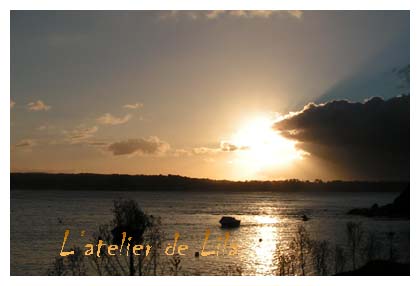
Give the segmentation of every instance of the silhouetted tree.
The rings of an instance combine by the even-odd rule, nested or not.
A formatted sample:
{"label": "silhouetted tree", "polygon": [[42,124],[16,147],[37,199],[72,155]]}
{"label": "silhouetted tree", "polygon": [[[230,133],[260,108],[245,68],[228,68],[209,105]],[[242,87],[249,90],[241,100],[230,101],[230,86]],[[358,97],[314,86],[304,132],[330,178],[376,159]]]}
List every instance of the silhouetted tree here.
{"label": "silhouetted tree", "polygon": [[305,269],[307,256],[310,252],[311,248],[311,240],[309,234],[306,229],[303,225],[300,225],[297,230],[291,242],[291,249],[293,249],[301,270],[301,274],[305,277]]}
{"label": "silhouetted tree", "polygon": [[391,261],[395,261],[396,256],[395,258],[394,244],[395,232],[391,231],[387,233],[387,237],[389,246],[389,260]]}
{"label": "silhouetted tree", "polygon": [[339,273],[343,272],[346,264],[346,256],[343,247],[336,245],[335,248],[334,263],[335,261],[335,273]]}
{"label": "silhouetted tree", "polygon": [[370,231],[367,235],[366,243],[364,247],[364,252],[366,261],[368,262],[377,259],[378,255],[380,252],[380,250],[381,246],[376,234],[377,233],[371,232]]}
{"label": "silhouetted tree", "polygon": [[82,276],[87,274],[87,268],[85,264],[83,252],[79,247],[74,247],[70,250],[74,251],[75,254],[64,257],[57,257],[54,262],[51,268],[47,270],[47,275],[54,276],[63,276],[67,275],[78,276]]}
{"label": "silhouetted tree", "polygon": [[182,269],[181,262],[181,258],[179,254],[174,254],[170,259],[170,271],[172,275],[177,276],[179,276],[178,275]]}
{"label": "silhouetted tree", "polygon": [[357,254],[360,248],[361,243],[363,236],[363,232],[362,225],[359,221],[359,223],[352,222],[348,222],[347,225],[347,232],[348,244],[351,252],[351,256],[352,260],[353,270],[355,270],[357,266]]}
{"label": "silhouetted tree", "polygon": [[67,274],[67,270],[65,265],[64,258],[62,257],[57,257],[54,262],[52,266],[52,267],[47,270],[47,275],[52,276],[63,276]]}
{"label": "silhouetted tree", "polygon": [[296,275],[295,274],[295,267],[294,262],[295,264],[295,258],[293,254],[290,254],[282,251],[280,246],[277,246],[277,250],[275,256],[275,257],[277,261],[277,275],[282,276]]}
{"label": "silhouetted tree", "polygon": [[[114,227],[111,232],[113,237],[113,244],[122,245],[122,233],[126,231],[126,238],[124,244],[128,244],[128,237],[132,237],[131,243],[132,245],[141,244],[145,241],[143,235],[145,231],[150,225],[149,217],[142,211],[134,200],[119,200],[114,202],[114,206],[113,210],[114,216],[113,223]],[[135,275],[136,271],[134,265],[134,255],[131,250],[129,253],[129,275],[131,276]],[[143,255],[138,256],[138,274],[142,276],[142,265]]]}
{"label": "silhouetted tree", "polygon": [[[108,244],[122,245],[123,232],[127,233],[124,243],[125,247],[129,242],[131,245],[140,244],[145,245],[145,234],[149,233],[151,227],[159,227],[152,225],[158,221],[144,213],[135,201],[131,200],[116,200],[112,210],[114,217],[109,224],[100,225],[98,232],[94,234],[94,241],[101,239]],[[110,256],[106,254],[106,250],[102,247],[102,252],[99,258],[93,255],[88,258],[94,269],[100,275],[140,275],[149,274],[150,267],[145,267],[144,263],[145,257],[143,250],[139,255],[135,257],[132,251],[128,251],[128,262],[126,255],[118,255]],[[151,252],[148,257],[153,256],[154,252]],[[132,241],[127,241],[130,236]],[[148,273],[144,273],[145,269]]]}
{"label": "silhouetted tree", "polygon": [[330,256],[330,247],[328,241],[324,240],[320,241],[312,241],[312,253],[313,263],[316,270],[318,274],[324,276],[328,274],[328,264]]}
{"label": "silhouetted tree", "polygon": [[227,267],[223,267],[223,270],[221,272],[223,275],[228,276],[241,276],[243,271],[241,267],[237,265],[228,265]]}
{"label": "silhouetted tree", "polygon": [[[145,238],[147,242],[151,247],[149,264],[147,265],[147,269],[146,271],[152,275],[156,276],[158,273],[158,268],[161,263],[160,258],[161,249],[162,245],[162,241],[164,237],[164,233],[161,226],[161,219],[158,217],[150,216],[149,218],[150,224],[145,235]],[[163,269],[160,270],[163,272]]]}

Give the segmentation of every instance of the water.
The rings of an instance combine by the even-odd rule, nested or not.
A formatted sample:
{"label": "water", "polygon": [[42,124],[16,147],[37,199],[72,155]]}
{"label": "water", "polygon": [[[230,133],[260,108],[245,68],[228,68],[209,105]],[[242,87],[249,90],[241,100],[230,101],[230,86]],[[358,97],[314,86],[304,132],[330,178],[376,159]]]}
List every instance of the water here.
{"label": "water", "polygon": [[[12,190],[11,195],[11,275],[44,275],[60,251],[65,229],[70,229],[71,233],[68,244],[83,247],[86,242],[96,243],[89,238],[98,228],[100,224],[109,222],[112,218],[111,210],[114,198],[135,199],[146,212],[162,218],[162,227],[168,241],[172,238],[175,231],[180,232],[180,242],[189,245],[188,253],[182,260],[182,271],[188,275],[224,275],[229,265],[239,266],[245,275],[272,275],[276,273],[276,260],[274,256],[277,250],[286,251],[298,225],[304,224],[313,238],[327,240],[334,244],[346,245],[346,222],[351,221],[362,221],[365,230],[377,233],[382,241],[385,241],[386,233],[393,230],[396,234],[395,243],[401,261],[409,262],[409,220],[374,219],[347,215],[349,209],[357,207],[370,207],[374,202],[380,205],[390,203],[399,194],[395,193],[319,192],[225,192],[131,192],[67,191],[30,191]],[[194,252],[200,250],[206,229],[210,229],[211,233],[210,242],[215,246],[217,237],[224,235],[225,230],[220,229],[218,221],[224,215],[231,215],[241,220],[241,227],[231,231],[231,242],[236,242],[239,248],[237,256],[194,257]],[[306,214],[311,220],[302,223],[301,214]],[[80,238],[80,230],[86,230],[86,238]]]}

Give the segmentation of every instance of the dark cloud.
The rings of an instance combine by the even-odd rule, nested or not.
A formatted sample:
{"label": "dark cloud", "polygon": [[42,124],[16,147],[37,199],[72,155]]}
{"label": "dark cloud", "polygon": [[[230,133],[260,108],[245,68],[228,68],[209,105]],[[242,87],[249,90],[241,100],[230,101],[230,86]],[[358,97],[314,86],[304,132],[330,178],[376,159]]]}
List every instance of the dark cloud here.
{"label": "dark cloud", "polygon": [[170,149],[169,144],[163,141],[156,137],[151,136],[147,139],[142,138],[138,139],[131,139],[117,142],[113,143],[108,146],[108,150],[112,152],[114,156],[115,155],[128,155],[132,154],[149,155],[161,155]]}
{"label": "dark cloud", "polygon": [[369,99],[363,103],[354,103],[342,100],[329,102],[324,104],[309,104],[301,111],[289,116],[285,119],[276,123],[275,127],[285,136],[294,140],[298,141],[297,147],[302,149],[314,156],[340,168],[348,174],[348,178],[363,179],[384,179],[388,180],[403,179],[409,179],[410,141],[409,96],[402,96],[385,100],[377,97]]}

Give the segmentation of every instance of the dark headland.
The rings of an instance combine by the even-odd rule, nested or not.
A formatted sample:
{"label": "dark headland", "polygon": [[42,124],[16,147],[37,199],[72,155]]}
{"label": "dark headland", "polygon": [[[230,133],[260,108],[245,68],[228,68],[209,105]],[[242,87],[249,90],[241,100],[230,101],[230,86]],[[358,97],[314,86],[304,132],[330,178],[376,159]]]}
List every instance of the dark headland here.
{"label": "dark headland", "polygon": [[109,174],[93,174],[89,173],[73,174],[29,173],[10,173],[10,180],[11,189],[46,190],[97,190],[128,191],[174,191],[181,190],[192,191],[196,190],[229,191],[354,191],[363,192],[367,191],[380,192],[401,192],[409,187],[409,182],[401,181],[323,181],[319,180],[311,181],[306,181],[294,179],[271,181],[239,181],[217,180],[197,178],[192,178],[175,175],[135,175]]}
{"label": "dark headland", "polygon": [[410,218],[410,191],[408,186],[393,202],[382,206],[375,204],[369,208],[358,208],[350,210],[348,214],[365,216],[370,217],[379,217],[402,218]]}

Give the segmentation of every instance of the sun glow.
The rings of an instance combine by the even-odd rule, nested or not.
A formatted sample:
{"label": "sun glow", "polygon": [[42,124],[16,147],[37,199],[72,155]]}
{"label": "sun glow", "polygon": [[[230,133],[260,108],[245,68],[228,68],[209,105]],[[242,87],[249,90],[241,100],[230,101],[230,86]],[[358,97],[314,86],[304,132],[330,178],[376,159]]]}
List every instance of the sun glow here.
{"label": "sun glow", "polygon": [[303,152],[296,149],[295,142],[283,137],[280,133],[273,129],[273,125],[279,118],[272,118],[268,116],[260,116],[247,122],[227,142],[236,148],[235,159],[231,162],[236,164],[240,167],[242,172],[249,173],[256,173],[263,170],[278,167],[285,167],[296,160],[302,159]]}

